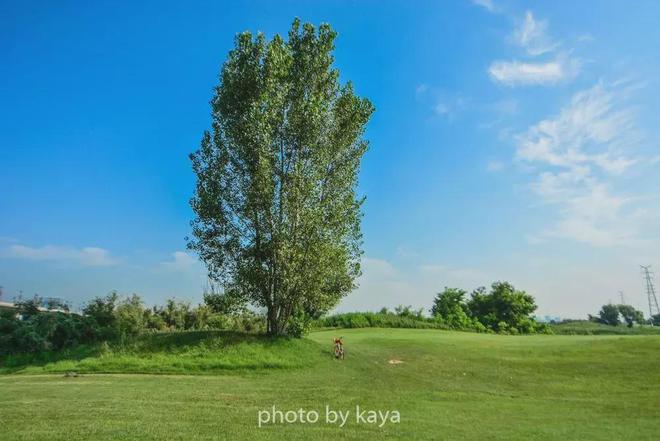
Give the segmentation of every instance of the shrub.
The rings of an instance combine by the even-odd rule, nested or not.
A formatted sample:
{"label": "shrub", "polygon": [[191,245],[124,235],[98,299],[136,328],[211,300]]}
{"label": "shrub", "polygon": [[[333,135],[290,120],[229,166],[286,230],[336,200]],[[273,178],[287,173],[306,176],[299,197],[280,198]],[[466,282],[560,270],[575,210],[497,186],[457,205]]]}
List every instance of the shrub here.
{"label": "shrub", "polygon": [[464,302],[465,291],[460,289],[445,287],[444,291],[437,294],[431,312],[434,317],[439,321],[454,329],[467,329],[472,327],[472,322],[466,312],[467,308]]}
{"label": "shrub", "polygon": [[471,299],[467,303],[467,309],[472,317],[477,319],[485,326],[502,333],[508,332],[514,327],[518,333],[523,327],[532,330],[526,323],[533,320],[530,316],[537,308],[533,297],[525,292],[516,290],[512,285],[506,282],[496,282],[491,285],[491,291],[487,293],[485,288],[479,288],[473,292]]}
{"label": "shrub", "polygon": [[487,332],[488,329],[480,322],[478,320],[474,320],[471,327],[476,331],[476,332],[481,333]]}
{"label": "shrub", "polygon": [[134,294],[128,298],[125,299],[118,304],[113,312],[114,313],[116,330],[118,335],[122,337],[133,336],[137,335],[145,329],[144,310],[142,301],[138,295]]}
{"label": "shrub", "polygon": [[208,317],[207,321],[207,325],[209,329],[225,330],[226,329],[233,329],[234,325],[234,321],[231,316],[225,314],[219,313],[215,313],[217,314],[212,314]]}
{"label": "shrub", "polygon": [[113,327],[115,320],[115,316],[114,314],[115,306],[119,298],[118,294],[116,292],[112,292],[105,297],[97,297],[93,299],[83,308],[83,314],[92,318],[97,322],[100,327],[106,328]]}
{"label": "shrub", "polygon": [[619,309],[617,305],[607,304],[602,306],[601,310],[599,312],[599,321],[604,324],[613,326],[617,326],[620,322],[619,318],[620,316]]}
{"label": "shrub", "polygon": [[503,321],[501,321],[497,323],[495,330],[499,333],[503,334],[507,334],[508,332],[508,328],[509,328],[507,323]]}
{"label": "shrub", "polygon": [[288,330],[289,334],[294,337],[301,337],[307,334],[311,327],[311,317],[301,310],[299,311],[291,318]]}
{"label": "shrub", "polygon": [[370,323],[368,319],[362,314],[358,313],[351,316],[349,320],[350,326],[348,327],[355,328],[361,328],[370,327]]}
{"label": "shrub", "polygon": [[314,326],[321,327],[356,328],[372,327],[393,328],[417,328],[440,329],[449,329],[446,325],[439,323],[434,319],[429,319],[413,314],[404,314],[400,315],[393,313],[354,312],[350,313],[337,314],[314,321]]}

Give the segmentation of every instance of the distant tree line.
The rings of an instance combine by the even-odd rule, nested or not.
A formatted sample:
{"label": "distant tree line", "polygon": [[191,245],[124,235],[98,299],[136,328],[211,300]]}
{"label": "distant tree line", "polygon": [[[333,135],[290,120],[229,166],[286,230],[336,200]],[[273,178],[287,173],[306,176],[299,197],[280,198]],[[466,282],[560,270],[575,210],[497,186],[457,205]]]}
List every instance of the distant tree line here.
{"label": "distant tree line", "polygon": [[523,291],[518,291],[509,282],[494,282],[489,291],[483,287],[478,288],[472,292],[470,299],[466,298],[467,292],[457,288],[446,288],[436,295],[431,310],[431,317],[424,316],[422,309],[414,310],[410,307],[397,307],[392,313],[384,307],[380,312],[354,313],[339,314],[323,318],[317,321],[318,326],[355,328],[368,327],[436,328],[507,334],[551,333],[550,329],[546,324],[536,322],[531,315],[537,308],[533,297]]}
{"label": "distant tree line", "polygon": [[40,310],[41,300],[37,298],[16,302],[17,310],[5,310],[0,313],[0,355],[21,352],[39,352],[52,350],[57,351],[83,344],[91,344],[103,341],[129,338],[145,332],[223,329],[250,332],[265,332],[265,318],[247,309],[237,308],[230,304],[223,303],[224,297],[211,293],[205,294],[203,304],[193,306],[189,303],[170,299],[162,306],[146,307],[141,298],[135,294],[123,297],[114,292],[104,296],[95,298],[86,304],[80,314]]}
{"label": "distant tree line", "polygon": [[550,332],[546,324],[536,322],[532,315],[537,308],[534,297],[524,291],[516,290],[514,286],[507,282],[494,282],[489,291],[483,286],[473,291],[470,298],[466,299],[467,291],[455,288],[446,288],[436,296],[432,310],[434,319],[454,329],[474,329],[481,332],[494,332],[506,334],[522,334],[545,333]]}
{"label": "distant tree line", "polygon": [[615,304],[609,303],[604,305],[603,305],[597,315],[589,315],[588,317],[590,321],[612,326],[617,326],[624,323],[631,329],[635,324],[640,325],[647,324],[660,325],[660,314],[654,316],[646,320],[642,312],[627,304]]}

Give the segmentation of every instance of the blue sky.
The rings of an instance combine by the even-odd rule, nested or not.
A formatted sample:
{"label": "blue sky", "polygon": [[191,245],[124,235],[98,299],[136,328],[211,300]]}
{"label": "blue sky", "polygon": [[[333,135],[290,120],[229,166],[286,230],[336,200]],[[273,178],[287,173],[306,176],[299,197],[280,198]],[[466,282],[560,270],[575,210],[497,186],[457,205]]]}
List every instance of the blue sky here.
{"label": "blue sky", "polygon": [[364,221],[365,251],[360,288],[342,302],[341,310],[370,309],[403,304],[428,307],[435,292],[448,285],[469,289],[506,279],[537,297],[539,313],[575,317],[591,313],[623,291],[627,302],[647,311],[639,264],[660,264],[660,64],[659,3],[652,1],[521,2],[492,0],[436,2],[352,1],[230,2],[3,2],[0,24],[0,162],[4,184],[0,196],[0,284],[9,298],[21,291],[26,295],[60,296],[79,303],[114,289],[124,293],[138,292],[151,304],[172,296],[198,302],[205,282],[203,267],[184,248],[192,215],[188,202],[195,181],[187,158],[209,124],[209,101],[221,65],[238,31],[249,30],[285,34],[294,16],[313,23],[328,22],[338,31],[335,58],[343,80],[353,80],[357,92],[372,99],[377,109],[366,134],[371,144],[361,170],[360,191],[367,196]]}

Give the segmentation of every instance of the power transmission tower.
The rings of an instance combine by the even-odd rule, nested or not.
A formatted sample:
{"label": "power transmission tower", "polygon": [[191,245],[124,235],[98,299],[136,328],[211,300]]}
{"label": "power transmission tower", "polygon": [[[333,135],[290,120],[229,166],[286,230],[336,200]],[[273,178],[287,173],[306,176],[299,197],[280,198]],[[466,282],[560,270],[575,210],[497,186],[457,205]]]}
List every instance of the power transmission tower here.
{"label": "power transmission tower", "polygon": [[650,317],[653,318],[654,315],[660,314],[660,308],[658,305],[658,301],[655,292],[655,288],[653,278],[654,274],[652,270],[650,265],[646,266],[641,266],[644,279],[646,284],[646,288],[649,306]]}
{"label": "power transmission tower", "polygon": [[622,305],[625,305],[624,295],[623,291],[619,291],[620,300]]}

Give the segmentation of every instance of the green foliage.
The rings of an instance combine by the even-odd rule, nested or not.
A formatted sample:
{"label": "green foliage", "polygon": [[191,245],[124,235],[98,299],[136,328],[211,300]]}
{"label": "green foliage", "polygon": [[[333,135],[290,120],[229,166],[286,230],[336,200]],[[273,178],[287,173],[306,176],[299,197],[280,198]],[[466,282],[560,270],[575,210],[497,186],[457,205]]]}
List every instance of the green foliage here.
{"label": "green foliage", "polygon": [[[388,439],[461,441],[470,440],[523,440],[546,441],[569,440],[653,440],[658,438],[657,404],[660,397],[660,337],[554,336],[542,335],[518,338],[457,332],[432,332],[427,330],[371,328],[312,332],[307,339],[294,339],[207,332],[160,333],[140,336],[135,344],[109,345],[104,355],[80,348],[56,359],[12,360],[13,367],[6,366],[7,359],[0,360],[0,373],[18,373],[22,375],[0,375],[1,439],[6,440],[54,441],[79,440],[230,440],[234,441],[311,439],[321,441]],[[255,411],[275,405],[281,410],[305,408],[323,412],[326,402],[334,409],[349,409],[353,416],[341,430],[336,424],[284,424],[258,428]],[[357,402],[361,409],[400,409],[402,423],[383,426],[356,423],[353,411]],[[331,356],[333,336],[343,336],[348,353],[345,362],[334,361]],[[88,373],[141,373],[137,375],[84,375]],[[66,371],[83,373],[78,378],[63,378]],[[629,327],[600,326],[627,332]],[[396,366],[387,362],[394,358],[404,362]]]}
{"label": "green foliage", "polygon": [[171,373],[188,374],[261,369],[286,369],[313,365],[320,360],[320,348],[313,341],[229,331],[185,331],[181,332],[148,333],[109,342],[81,345],[63,350],[46,350],[33,353],[12,354],[0,360],[0,373],[9,373],[27,369],[36,372],[60,372],[75,371],[81,373],[105,373],[109,372],[126,373]]}
{"label": "green foliage", "polygon": [[413,310],[411,306],[398,305],[395,309],[394,312],[397,316],[404,317],[419,319],[423,317],[423,308],[416,309],[418,310]]}
{"label": "green foliage", "polygon": [[660,314],[655,314],[657,315],[653,315],[650,320],[651,324],[656,326],[660,326]]}
{"label": "green foliage", "polygon": [[53,350],[61,350],[75,346],[79,344],[97,340],[101,334],[95,320],[88,317],[58,312],[39,312],[32,315],[26,316],[11,314],[4,314],[0,319],[0,355],[21,352],[32,353]]}
{"label": "green foliage", "polygon": [[644,325],[629,327],[607,325],[602,323],[586,320],[565,320],[560,323],[548,325],[555,334],[574,335],[633,335],[660,334],[660,328],[652,326]]}
{"label": "green foliage", "polygon": [[634,324],[644,324],[645,320],[642,312],[635,309],[632,305],[621,304],[617,305],[618,311],[622,318],[629,328],[632,328]]}
{"label": "green foliage", "polygon": [[145,309],[143,312],[143,317],[145,329],[149,330],[158,331],[162,331],[168,329],[164,319],[162,315],[158,313],[157,307],[152,309]]}
{"label": "green foliage", "polygon": [[401,308],[401,314],[380,312],[376,313],[370,312],[358,312],[337,314],[320,319],[315,322],[313,326],[320,327],[357,328],[366,328],[370,327],[385,328],[417,328],[428,329],[432,328],[441,329],[447,329],[447,326],[432,320],[416,315],[411,312],[405,313],[405,308]]}
{"label": "green foliage", "polygon": [[507,282],[496,282],[489,293],[483,288],[476,289],[467,303],[465,299],[466,292],[460,289],[447,287],[435,297],[431,311],[432,317],[424,317],[421,310],[414,310],[409,306],[398,305],[392,314],[385,307],[378,313],[349,313],[333,315],[316,321],[315,327],[335,327],[352,328],[375,327],[454,329],[484,333],[495,332],[512,335],[541,333],[546,334],[552,333],[552,329],[545,324],[537,323],[530,315],[536,308],[533,297],[522,291],[518,291]]}
{"label": "green foliage", "polygon": [[311,327],[312,321],[311,317],[302,310],[298,310],[291,320],[288,333],[292,336],[297,337],[301,337],[309,333]]}
{"label": "green foliage", "polygon": [[[155,306],[151,309],[146,309],[140,297],[135,294],[124,298],[113,292],[106,296],[93,298],[83,309],[83,315],[46,311],[40,311],[33,300],[20,304],[19,313],[4,311],[0,316],[0,354],[45,352],[63,350],[84,343],[93,343],[102,341],[129,340],[147,331],[176,331],[222,329],[246,332],[263,332],[265,328],[264,316],[246,310],[238,314],[214,314],[209,306],[203,304],[193,308],[189,303],[169,299],[164,307]],[[309,321],[300,323],[300,335],[306,332],[309,326]]]}
{"label": "green foliage", "polygon": [[116,304],[119,300],[119,296],[116,292],[112,292],[104,297],[96,297],[86,304],[82,311],[84,315],[94,320],[99,328],[103,330],[105,339],[114,337],[116,328],[115,327],[116,318],[115,313]]}
{"label": "green foliage", "polygon": [[134,294],[133,295],[119,302],[113,312],[115,319],[114,321],[118,335],[122,337],[138,335],[145,327],[144,307],[142,301],[138,295]]}
{"label": "green foliage", "polygon": [[41,303],[41,299],[36,296],[32,299],[26,300],[21,300],[15,303],[19,315],[24,318],[29,318],[39,313],[39,307]]}
{"label": "green foliage", "polygon": [[[374,109],[370,102],[355,95],[351,83],[340,86],[338,70],[333,67],[334,31],[325,23],[318,28],[295,20],[286,40],[277,35],[269,42],[262,33],[254,37],[248,31],[238,35],[233,49],[222,67],[220,83],[212,100],[212,130],[203,134],[200,148],[190,156],[198,183],[191,204],[196,216],[192,223],[193,237],[188,244],[206,264],[210,274],[232,298],[267,310],[268,333],[285,334],[300,311],[311,317],[320,317],[354,288],[354,280],[360,273],[361,236],[360,225],[362,200],[356,193],[359,164],[368,144],[362,138],[366,124]],[[227,313],[225,306],[217,306],[216,312]]]}
{"label": "green foliage", "polygon": [[472,327],[476,332],[483,333],[487,332],[488,330],[482,323],[477,320],[473,320]]}
{"label": "green foliage", "polygon": [[611,304],[607,304],[602,306],[601,310],[599,312],[599,321],[604,324],[612,326],[616,326],[620,324],[620,318],[619,309],[617,305]]}
{"label": "green foliage", "polygon": [[535,327],[529,323],[533,319],[529,316],[536,310],[536,305],[533,297],[523,291],[518,291],[510,284],[506,282],[494,282],[491,287],[491,291],[487,292],[483,287],[474,291],[466,306],[471,316],[480,322],[487,328],[503,333],[528,333],[535,332]]}
{"label": "green foliage", "polygon": [[245,311],[246,309],[244,305],[244,299],[231,292],[226,293],[206,292],[203,295],[204,304],[214,313],[225,314],[239,314]]}
{"label": "green foliage", "polygon": [[436,296],[431,312],[434,317],[451,328],[456,329],[466,329],[472,327],[472,321],[466,312],[466,306],[464,301],[465,291],[460,289],[444,287],[446,288]]}

